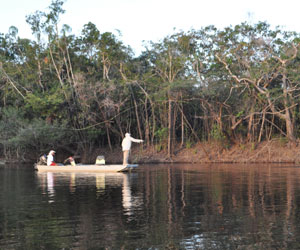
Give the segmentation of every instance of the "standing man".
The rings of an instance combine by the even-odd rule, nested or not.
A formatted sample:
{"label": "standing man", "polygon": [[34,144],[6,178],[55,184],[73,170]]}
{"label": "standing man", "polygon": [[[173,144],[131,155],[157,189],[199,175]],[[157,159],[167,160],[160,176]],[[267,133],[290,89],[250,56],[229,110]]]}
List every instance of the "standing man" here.
{"label": "standing man", "polygon": [[53,150],[51,150],[48,155],[47,158],[47,166],[56,166],[57,165],[54,161],[54,157],[55,151]]}
{"label": "standing man", "polygon": [[131,147],[132,142],[135,142],[140,143],[144,141],[140,139],[135,139],[132,137],[131,137],[130,133],[126,133],[125,136],[125,137],[122,142],[123,159],[123,164],[124,166],[128,165],[128,161]]}

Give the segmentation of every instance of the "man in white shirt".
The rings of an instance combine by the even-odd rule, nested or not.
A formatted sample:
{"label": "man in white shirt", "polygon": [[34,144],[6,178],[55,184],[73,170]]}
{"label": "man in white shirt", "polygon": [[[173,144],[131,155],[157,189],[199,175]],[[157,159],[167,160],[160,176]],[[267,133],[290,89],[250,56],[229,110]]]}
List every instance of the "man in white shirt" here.
{"label": "man in white shirt", "polygon": [[132,142],[135,142],[140,143],[144,141],[140,139],[134,139],[128,132],[127,134],[126,132],[125,137],[122,142],[123,159],[123,164],[124,166],[128,165],[129,154],[130,152]]}
{"label": "man in white shirt", "polygon": [[53,150],[51,150],[48,155],[47,158],[47,166],[53,166],[57,165],[54,161],[54,157],[55,151]]}

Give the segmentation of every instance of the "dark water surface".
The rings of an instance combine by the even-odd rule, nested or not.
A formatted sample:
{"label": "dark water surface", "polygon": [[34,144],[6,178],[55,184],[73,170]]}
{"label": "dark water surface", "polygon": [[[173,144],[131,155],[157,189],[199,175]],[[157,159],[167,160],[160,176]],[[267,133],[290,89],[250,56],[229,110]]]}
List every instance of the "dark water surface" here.
{"label": "dark water surface", "polygon": [[148,249],[300,249],[300,166],[290,165],[179,165],[144,165],[134,173],[120,173],[112,174],[40,173],[20,168],[9,169],[5,168],[0,169],[0,249]]}

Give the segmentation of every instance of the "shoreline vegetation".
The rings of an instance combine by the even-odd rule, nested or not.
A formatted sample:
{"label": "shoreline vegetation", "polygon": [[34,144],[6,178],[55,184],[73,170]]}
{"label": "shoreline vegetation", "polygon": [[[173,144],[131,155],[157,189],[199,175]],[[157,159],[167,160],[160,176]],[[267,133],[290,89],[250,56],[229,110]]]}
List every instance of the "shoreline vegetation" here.
{"label": "shoreline vegetation", "polygon": [[[269,141],[271,142],[266,142],[255,145],[251,143],[247,144],[231,146],[228,150],[219,145],[205,143],[203,146],[195,145],[191,148],[178,149],[174,155],[170,158],[165,156],[167,155],[162,152],[160,153],[150,149],[142,150],[134,147],[131,157],[132,161],[143,164],[148,163],[191,163],[195,164],[200,163],[230,163],[234,164],[247,163],[251,164],[254,163],[291,163],[296,164],[300,163],[300,145],[283,145],[277,141]],[[118,153],[115,153],[110,156],[108,153],[107,161],[113,161],[117,159]],[[207,152],[203,152],[203,147],[204,145]]]}
{"label": "shoreline vegetation", "polygon": [[175,32],[156,42],[150,41],[145,44],[145,49],[139,56],[135,56],[131,47],[124,44],[120,36],[109,32],[101,33],[97,26],[90,22],[84,25],[80,35],[74,35],[69,25],[59,23],[60,17],[66,12],[63,8],[64,1],[53,0],[46,12],[37,11],[27,16],[26,20],[34,36],[32,40],[19,37],[17,27],[11,26],[7,34],[0,33],[0,156],[10,162],[21,162],[35,159],[52,149],[59,152],[57,162],[62,162],[64,156],[79,155],[82,162],[90,162],[98,155],[105,155],[108,162],[121,162],[122,152],[120,146],[126,132],[144,140],[143,146],[133,148],[132,160],[136,162],[246,162],[298,162],[298,144],[300,134],[300,33],[281,30],[278,26],[274,29],[264,22],[253,24],[245,23],[220,29],[210,25],[197,30]]}
{"label": "shoreline vegetation", "polygon": [[[229,148],[225,148],[221,145],[217,143],[203,143],[201,146],[200,143],[194,145],[190,148],[183,148],[177,147],[174,154],[170,157],[167,156],[166,150],[157,151],[156,147],[134,146],[131,151],[130,162],[134,164],[168,164],[172,163],[191,164],[207,164],[211,163],[242,164],[272,164],[283,163],[300,164],[300,145],[295,144],[291,145],[275,140],[274,141],[264,142],[257,145],[251,143],[236,145]],[[76,156],[77,163],[84,163],[93,164],[98,155],[101,155],[105,157],[106,164],[118,164],[122,163],[122,152],[120,148],[112,150],[108,148],[94,149],[90,154],[85,153]],[[23,164],[21,163],[31,164],[35,164],[35,154],[32,154],[28,159],[18,160],[10,160],[0,159],[0,165],[9,164]],[[61,162],[69,156],[58,152],[57,162]],[[205,153],[203,147],[205,147]]]}
{"label": "shoreline vegetation", "polygon": [[[148,148],[141,146],[135,146],[132,150],[130,158],[131,163],[148,164],[191,163],[195,164],[208,163],[233,163],[231,164],[240,163],[271,163],[291,163],[296,164],[300,163],[300,145],[289,145],[276,140],[273,141],[265,142],[255,145],[251,143],[232,146],[231,148],[226,149],[216,143],[206,143],[200,146],[200,144],[196,144],[189,148],[178,148],[172,157],[167,157],[166,151],[157,152],[153,146]],[[84,160],[88,162],[93,162],[93,159],[97,157],[97,155],[104,155],[107,163],[114,164],[122,162],[122,154],[121,150],[115,150],[111,151],[108,149],[104,149],[100,150],[95,150],[92,155],[92,157],[83,156]],[[204,145],[206,152],[202,150]]]}

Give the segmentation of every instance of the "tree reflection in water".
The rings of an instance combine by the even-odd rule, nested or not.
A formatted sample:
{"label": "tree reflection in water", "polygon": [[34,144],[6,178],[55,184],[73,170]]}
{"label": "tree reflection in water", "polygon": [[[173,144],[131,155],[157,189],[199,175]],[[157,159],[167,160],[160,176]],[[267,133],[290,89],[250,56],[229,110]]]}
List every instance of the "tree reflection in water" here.
{"label": "tree reflection in water", "polygon": [[1,180],[0,241],[0,249],[154,249],[299,249],[300,235],[299,211],[300,205],[300,167],[292,165],[188,165],[179,164],[175,165],[155,165],[143,166],[135,173],[96,174],[58,173],[34,173],[27,171],[2,170]]}

